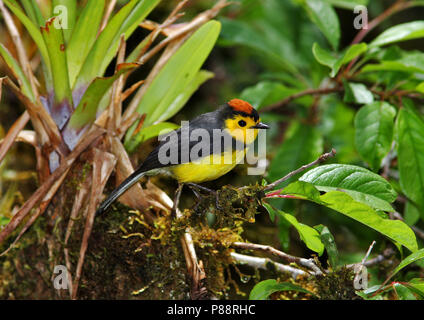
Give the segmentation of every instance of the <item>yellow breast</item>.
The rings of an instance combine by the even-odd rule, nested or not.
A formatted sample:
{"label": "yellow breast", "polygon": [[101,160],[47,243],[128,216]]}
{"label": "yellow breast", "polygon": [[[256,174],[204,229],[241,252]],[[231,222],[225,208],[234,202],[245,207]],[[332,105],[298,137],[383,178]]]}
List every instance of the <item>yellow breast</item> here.
{"label": "yellow breast", "polygon": [[177,165],[170,168],[171,173],[180,183],[184,183],[188,182],[197,183],[214,180],[222,176],[230,171],[239,163],[243,160],[246,150],[237,150],[230,154],[226,153],[216,156],[208,156],[200,159],[195,162]]}

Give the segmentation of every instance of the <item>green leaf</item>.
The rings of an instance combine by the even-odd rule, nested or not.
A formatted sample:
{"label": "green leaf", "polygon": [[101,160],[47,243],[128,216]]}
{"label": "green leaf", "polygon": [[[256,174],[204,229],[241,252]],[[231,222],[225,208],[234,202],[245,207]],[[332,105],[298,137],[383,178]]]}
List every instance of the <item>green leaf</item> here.
{"label": "green leaf", "polygon": [[330,265],[334,270],[338,265],[338,257],[339,257],[336,243],[334,237],[326,226],[322,225],[319,225],[314,227],[320,234],[321,241],[322,241],[324,245],[328,255]]}
{"label": "green leaf", "polygon": [[314,43],[312,49],[315,59],[321,64],[327,66],[331,69],[330,77],[335,77],[338,73],[340,69],[343,65],[348,63],[362,54],[367,51],[367,44],[363,43],[351,45],[339,58],[334,57],[332,53],[325,49],[320,47],[318,43]]}
{"label": "green leaf", "polygon": [[394,270],[391,274],[389,278],[384,282],[386,282],[394,276],[400,271],[407,266],[419,260],[424,259],[424,249],[420,249],[420,250],[414,252],[400,262],[400,263]]}
{"label": "green leaf", "polygon": [[254,287],[250,293],[249,298],[251,300],[266,300],[273,293],[280,291],[296,291],[305,293],[310,294],[315,296],[313,293],[301,287],[288,282],[280,283],[273,279],[268,279],[270,280],[265,280],[258,283]]}
{"label": "green leaf", "polygon": [[326,2],[327,2],[333,5],[333,6],[345,9],[352,10],[356,7],[360,5],[365,6],[367,6],[369,2],[369,0],[326,0]]}
{"label": "green leaf", "polygon": [[299,180],[311,183],[319,190],[327,192],[334,190],[339,190],[345,192],[357,201],[368,205],[375,209],[387,211],[394,211],[390,204],[396,199],[397,195],[390,184],[385,179],[374,173],[364,168],[352,165],[334,164],[320,166],[313,169],[304,174]]}
{"label": "green leaf", "polygon": [[[147,115],[144,121],[144,125],[150,125],[160,120],[164,120],[177,112],[202,81],[210,77],[210,73],[199,73],[200,68],[213,48],[220,31],[220,23],[216,21],[209,21],[197,30],[175,53],[167,62],[159,72],[146,91],[137,108],[138,113]],[[125,139],[125,145],[131,139],[135,126],[133,126],[128,132]]]}
{"label": "green leaf", "polygon": [[398,162],[400,179],[400,185],[402,190],[408,198],[415,202],[420,208],[424,208],[424,128],[424,122],[418,114],[417,114],[411,109],[402,108],[399,112],[396,124],[395,134],[397,145]]}
{"label": "green leaf", "polygon": [[86,58],[96,39],[100,24],[102,20],[105,3],[105,0],[98,0],[96,1],[88,1],[84,7],[79,17],[71,36],[66,50],[70,83],[73,85],[78,74]]}
{"label": "green leaf", "polygon": [[424,21],[413,21],[395,26],[388,29],[378,36],[375,40],[370,43],[370,45],[375,47],[382,46],[393,43],[403,41],[424,37]]}
{"label": "green leaf", "polygon": [[406,283],[405,285],[418,295],[422,298],[420,299],[424,299],[424,279],[420,278],[415,278]]}
{"label": "green leaf", "polygon": [[420,218],[420,211],[412,202],[408,200],[405,205],[404,213],[403,215],[405,223],[406,223],[410,226],[411,226],[416,224]]}
{"label": "green leaf", "polygon": [[313,21],[325,36],[335,51],[338,49],[340,37],[340,25],[338,17],[335,11],[332,6],[325,1],[321,0],[306,0],[304,5],[307,12],[312,21]]}
{"label": "green leaf", "polygon": [[131,0],[117,12],[111,19],[106,27],[99,36],[90,50],[73,87],[78,89],[79,87],[87,85],[94,77],[102,76],[107,67],[114,56],[119,45],[119,39],[121,34],[125,34],[126,39],[135,28],[151,11],[158,4],[159,0]]}
{"label": "green leaf", "polygon": [[142,129],[131,139],[126,148],[129,152],[133,152],[140,144],[149,139],[157,136],[160,134],[164,134],[173,130],[177,129],[179,126],[173,123],[167,122],[162,122],[146,127],[142,127]]}
{"label": "green leaf", "polygon": [[63,32],[65,41],[67,43],[69,39],[74,28],[75,23],[77,14],[77,0],[52,0],[52,16],[56,15],[59,17],[63,16],[66,17],[67,23],[66,28],[63,28]]}
{"label": "green leaf", "polygon": [[363,159],[369,163],[372,169],[376,171],[380,168],[382,160],[388,153],[390,151],[393,139],[394,121],[396,114],[396,108],[385,102],[375,102],[361,108],[357,113],[355,119],[355,142],[357,150]]}
{"label": "green leaf", "polygon": [[273,222],[275,221],[276,211],[270,204],[263,202],[263,205],[267,211],[269,215],[271,221]]}
{"label": "green leaf", "polygon": [[153,9],[158,5],[161,0],[138,0],[136,5],[128,16],[125,20],[116,34],[114,40],[113,39],[109,49],[106,53],[101,70],[105,70],[116,54],[119,47],[119,38],[123,33],[126,41],[134,31]]}
{"label": "green leaf", "polygon": [[364,84],[347,82],[346,81],[344,82],[345,92],[344,101],[350,103],[365,104],[369,104],[375,101],[372,92],[368,90],[366,86]]}
{"label": "green leaf", "polygon": [[57,104],[62,103],[65,101],[72,107],[73,106],[71,89],[68,74],[68,70],[65,49],[66,48],[63,36],[63,30],[54,26],[57,17],[53,17],[47,21],[45,26],[40,28],[43,37],[48,51],[50,61],[50,65],[52,72],[54,88],[55,101]]}
{"label": "green leaf", "polygon": [[231,45],[242,45],[254,50],[260,54],[266,56],[267,60],[269,60],[279,67],[292,73],[296,73],[297,69],[291,57],[296,54],[290,41],[281,35],[276,43],[275,39],[269,39],[269,35],[261,30],[259,31],[252,26],[252,24],[243,21],[226,19],[221,19],[223,30],[220,39],[220,44],[228,46]]}
{"label": "green leaf", "polygon": [[45,20],[41,12],[38,4],[36,0],[21,0],[21,2],[24,8],[27,15],[35,25],[42,26],[45,24]]}
{"label": "green leaf", "polygon": [[[288,173],[297,169],[302,166],[315,160],[323,153],[323,140],[321,132],[315,127],[308,125],[301,124],[297,122],[293,122],[287,131],[285,140],[274,157],[270,165],[267,178],[268,181],[274,181],[284,176]],[[300,175],[296,175],[287,181],[282,185],[286,185],[295,180]]]}
{"label": "green leaf", "polygon": [[22,89],[22,92],[34,102],[35,98],[30,84],[19,64],[10,53],[4,45],[0,43],[0,54],[3,58],[5,62],[14,75],[15,77],[18,81]]}
{"label": "green leaf", "polygon": [[290,184],[282,190],[281,194],[289,195],[293,195],[303,197],[314,201],[318,203],[320,202],[320,193],[318,189],[312,184],[307,182],[301,181],[296,181]]}
{"label": "green leaf", "polygon": [[131,70],[138,67],[138,64],[130,64],[124,63],[119,65],[118,64],[117,72],[113,76],[109,77],[99,77],[93,80],[92,82],[85,92],[74,112],[69,122],[69,127],[75,129],[80,129],[89,124],[93,123],[96,119],[96,115],[100,112],[99,108],[100,102],[105,94],[112,85],[115,80],[122,74]]}
{"label": "green leaf", "polygon": [[264,106],[270,105],[277,102],[282,100],[287,97],[298,92],[298,90],[286,87],[282,84],[277,82],[265,81],[261,81],[255,85],[247,88],[242,91],[240,98],[248,102],[258,110]]}
{"label": "green leaf", "polygon": [[399,283],[395,283],[394,285],[394,289],[397,295],[399,300],[417,300],[415,296],[410,289],[409,289],[405,286]]}
{"label": "green leaf", "polygon": [[279,215],[289,222],[298,232],[301,239],[306,245],[309,249],[316,252],[321,256],[324,250],[324,245],[321,240],[319,233],[313,228],[304,224],[298,222],[296,218],[293,215],[279,211]]}
{"label": "green leaf", "polygon": [[362,72],[389,71],[396,71],[410,73],[424,73],[424,53],[420,52],[406,52],[408,53],[401,52],[401,57],[394,59],[387,60],[383,60],[380,64],[367,64],[362,70]]}
{"label": "green leaf", "polygon": [[423,82],[419,84],[415,89],[417,92],[424,93],[424,82]]}
{"label": "green leaf", "polygon": [[50,67],[49,55],[48,54],[47,47],[45,43],[42,35],[39,29],[27,16],[21,9],[17,3],[13,1],[9,0],[4,0],[4,2],[8,7],[16,16],[25,27],[35,43],[36,43],[38,49],[45,63],[48,68]]}
{"label": "green leaf", "polygon": [[160,109],[155,110],[151,115],[150,122],[155,122],[164,121],[170,118],[176,114],[186,104],[189,99],[197,90],[203,83],[210,79],[214,77],[214,73],[205,70],[201,70],[196,73],[194,77],[183,89],[173,100],[167,108],[162,110]]}
{"label": "green leaf", "polygon": [[419,250],[414,232],[403,222],[399,220],[391,220],[382,217],[368,205],[356,201],[346,193],[338,191],[331,191],[321,196],[321,200],[325,203],[326,206],[351,218],[379,232],[394,241],[404,246],[413,252]]}

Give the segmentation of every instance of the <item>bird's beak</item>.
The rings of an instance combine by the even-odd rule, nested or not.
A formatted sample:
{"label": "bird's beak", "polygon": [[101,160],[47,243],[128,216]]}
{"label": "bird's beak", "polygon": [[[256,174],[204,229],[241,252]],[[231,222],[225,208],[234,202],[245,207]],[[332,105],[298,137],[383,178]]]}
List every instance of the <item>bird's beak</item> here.
{"label": "bird's beak", "polygon": [[260,122],[254,126],[250,127],[253,129],[267,129],[271,128],[267,125],[261,122]]}

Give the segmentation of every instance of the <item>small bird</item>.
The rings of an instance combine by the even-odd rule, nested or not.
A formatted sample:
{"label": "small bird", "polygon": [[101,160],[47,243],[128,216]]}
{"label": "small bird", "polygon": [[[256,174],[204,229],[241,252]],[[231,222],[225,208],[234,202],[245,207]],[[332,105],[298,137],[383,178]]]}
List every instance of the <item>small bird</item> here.
{"label": "small bird", "polygon": [[[168,134],[161,138],[161,143],[149,154],[144,162],[110,194],[97,210],[96,214],[100,214],[106,211],[112,203],[144,176],[160,174],[168,174],[182,184],[190,184],[204,190],[211,190],[197,185],[199,183],[214,180],[224,175],[233,169],[244,157],[249,146],[257,139],[258,129],[269,129],[269,126],[261,122],[258,112],[248,102],[238,99],[232,99],[215,111],[203,114],[189,121],[188,134],[184,134],[182,127],[173,132],[176,139],[174,142],[178,155],[174,163],[163,163],[160,158],[162,149],[170,141],[165,140],[172,135]],[[208,134],[210,140],[206,142],[208,147],[199,150],[193,157],[192,152],[199,141],[189,137],[199,129],[204,129]],[[219,150],[214,150],[216,145],[213,141],[215,130],[219,130],[223,133],[220,137],[221,141]],[[224,143],[229,139],[230,143]],[[216,157],[220,158],[216,162]]]}

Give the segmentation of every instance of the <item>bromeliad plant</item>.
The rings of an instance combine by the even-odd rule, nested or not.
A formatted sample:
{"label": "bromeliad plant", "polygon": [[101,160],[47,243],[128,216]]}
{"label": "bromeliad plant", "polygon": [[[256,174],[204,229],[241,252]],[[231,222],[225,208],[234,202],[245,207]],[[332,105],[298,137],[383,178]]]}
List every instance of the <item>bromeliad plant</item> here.
{"label": "bromeliad plant", "polygon": [[[133,171],[128,152],[133,150],[142,142],[158,134],[162,130],[175,128],[175,124],[164,122],[178,112],[201,84],[213,76],[209,71],[199,70],[212,49],[220,31],[220,23],[212,20],[226,4],[225,0],[218,1],[214,7],[201,13],[188,22],[173,24],[183,15],[180,11],[187,1],[181,1],[162,24],[145,20],[161,0],[129,0],[118,11],[114,10],[117,2],[101,0],[92,1],[58,0],[43,2],[41,8],[37,1],[25,0],[19,1],[1,0],[0,5],[4,26],[8,29],[13,49],[0,42],[0,53],[9,71],[8,75],[0,79],[0,88],[7,87],[16,95],[25,107],[25,111],[7,133],[0,146],[0,162],[4,159],[12,144],[18,139],[32,144],[36,149],[39,188],[0,231],[0,244],[4,242],[18,227],[22,227],[14,244],[40,215],[44,213],[62,185],[78,174],[82,165],[87,178],[64,195],[56,196],[55,204],[49,213],[52,220],[69,199],[73,203],[70,220],[64,242],[66,248],[76,216],[80,210],[85,210],[86,219],[79,260],[74,275],[74,288],[70,290],[72,298],[76,297],[78,285],[88,241],[93,223],[95,209],[110,175],[115,168],[118,183]],[[153,207],[166,210],[173,203],[162,191],[150,184],[150,188],[143,189],[139,186],[132,189],[121,201],[139,209]],[[145,68],[145,63],[163,51],[146,78],[126,88],[126,79],[137,68]],[[149,35],[131,52],[126,52],[126,41],[140,25],[150,30]],[[32,58],[25,49],[24,38],[15,21],[20,23],[36,47],[39,54]],[[21,131],[30,120],[33,131]],[[105,76],[106,70],[114,66],[113,75]],[[122,103],[127,99],[129,104],[123,113]],[[125,136],[125,147],[120,140]],[[70,261],[65,250],[66,261]]]}

